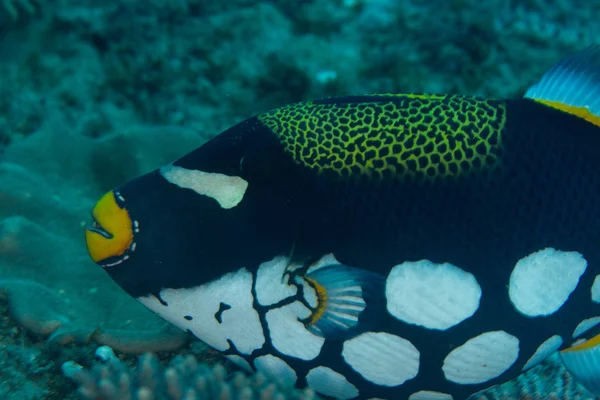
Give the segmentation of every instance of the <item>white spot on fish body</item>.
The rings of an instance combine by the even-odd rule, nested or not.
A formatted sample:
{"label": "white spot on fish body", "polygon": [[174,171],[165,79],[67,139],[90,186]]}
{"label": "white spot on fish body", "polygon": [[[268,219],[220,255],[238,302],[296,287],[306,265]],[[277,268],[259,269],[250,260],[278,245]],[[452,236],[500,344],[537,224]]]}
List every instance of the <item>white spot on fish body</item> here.
{"label": "white spot on fish body", "polygon": [[296,302],[277,308],[272,309],[267,312],[265,317],[269,328],[271,341],[274,347],[283,354],[293,357],[305,360],[312,360],[318,356],[324,343],[324,338],[319,337],[308,331],[303,323],[297,320],[307,318],[310,314],[310,310],[299,302]]}
{"label": "white spot on fish body", "polygon": [[345,400],[354,398],[359,395],[358,389],[345,378],[345,376],[327,367],[320,366],[310,370],[306,377],[308,386],[317,392],[323,395],[332,397],[341,400]]}
{"label": "white spot on fish body", "polygon": [[580,278],[587,268],[587,262],[580,253],[558,251],[550,247],[532,254],[518,261],[510,277],[509,286],[509,294],[511,302],[520,313],[530,317],[545,316],[555,313],[567,300],[570,295],[576,288]]}
{"label": "white spot on fish body", "polygon": [[478,308],[482,290],[473,275],[451,264],[436,264],[426,260],[415,262],[407,262],[394,267],[387,278],[385,292],[387,300],[387,309],[391,315],[402,321],[432,329],[445,330],[472,316]]}
{"label": "white spot on fish body", "polygon": [[366,379],[378,385],[385,386],[397,386],[417,376],[419,368],[420,353],[411,342],[403,338],[384,332],[367,332],[344,342],[342,354],[344,359],[352,368]]}
{"label": "white spot on fish body", "polygon": [[317,308],[318,304],[318,299],[316,291],[306,280],[300,277],[296,277],[295,281],[303,286],[303,292],[304,298],[309,306],[313,308],[313,309]]}
{"label": "white spot on fish body", "polygon": [[573,334],[573,338],[576,338],[583,334],[589,330],[600,324],[600,317],[594,317],[583,320],[579,323],[576,328]]}
{"label": "white spot on fish body", "polygon": [[600,275],[597,275],[593,283],[591,290],[591,297],[593,302],[596,303],[600,303]]}
{"label": "white spot on fish body", "polygon": [[558,335],[554,335],[542,343],[535,352],[526,363],[522,370],[526,370],[535,366],[540,363],[553,354],[560,348],[563,342],[562,338]]}
{"label": "white spot on fish body", "polygon": [[217,201],[222,208],[226,209],[230,209],[236,206],[242,201],[248,186],[248,182],[237,176],[230,176],[218,173],[211,173],[198,170],[192,170],[172,165],[166,165],[160,169],[160,173],[168,182],[185,189],[190,189],[199,194],[210,197]]}
{"label": "white spot on fish body", "polygon": [[518,358],[519,352],[519,340],[515,337],[503,331],[494,331],[492,332],[487,332],[469,340],[459,347],[454,349],[445,359],[442,369],[446,378],[451,381],[461,384],[473,384],[484,383],[501,375],[513,365]]}
{"label": "white spot on fish body", "polygon": [[[159,296],[168,305],[164,305],[153,295],[137,298],[141,303],[181,329],[185,330],[189,329],[197,337],[219,351],[226,351],[229,347],[228,338],[232,341],[240,353],[249,354],[254,350],[261,348],[265,342],[264,336],[258,313],[253,307],[253,297],[251,292],[253,276],[247,269],[243,268],[237,271],[227,274],[218,279],[197,287],[177,289],[162,289]],[[232,307],[221,313],[221,324],[214,316],[219,312],[222,302]],[[192,316],[192,320],[184,319],[184,316]]]}
{"label": "white spot on fish body", "polygon": [[296,372],[284,360],[272,355],[268,354],[263,356],[258,357],[254,360],[254,364],[257,369],[265,374],[271,380],[280,382],[287,386],[292,386],[296,383],[297,377]]}
{"label": "white spot on fish body", "polygon": [[430,391],[420,391],[418,392],[413,394],[409,396],[408,400],[453,400],[453,396],[450,395],[445,393]]}
{"label": "white spot on fish body", "polygon": [[297,287],[287,283],[287,277],[283,278],[289,259],[286,257],[279,256],[270,261],[261,264],[258,269],[255,287],[258,302],[263,306],[267,306],[275,304],[287,298],[294,296],[297,292]]}

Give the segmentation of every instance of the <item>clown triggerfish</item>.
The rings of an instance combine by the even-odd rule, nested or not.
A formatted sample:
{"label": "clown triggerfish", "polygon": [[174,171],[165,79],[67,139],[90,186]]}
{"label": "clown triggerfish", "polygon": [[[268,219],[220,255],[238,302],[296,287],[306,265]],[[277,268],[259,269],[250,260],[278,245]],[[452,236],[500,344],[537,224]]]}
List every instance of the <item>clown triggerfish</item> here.
{"label": "clown triggerfish", "polygon": [[309,387],[321,395],[339,399],[458,400],[519,375],[557,351],[575,378],[597,396],[600,392],[600,47],[593,47],[559,62],[521,98],[502,100],[453,95],[407,94],[372,94],[302,102],[278,108],[239,123],[178,160],[108,192],[93,209],[93,223],[85,230],[89,253],[123,289],[160,316],[212,346],[242,368],[258,370],[297,387]]}

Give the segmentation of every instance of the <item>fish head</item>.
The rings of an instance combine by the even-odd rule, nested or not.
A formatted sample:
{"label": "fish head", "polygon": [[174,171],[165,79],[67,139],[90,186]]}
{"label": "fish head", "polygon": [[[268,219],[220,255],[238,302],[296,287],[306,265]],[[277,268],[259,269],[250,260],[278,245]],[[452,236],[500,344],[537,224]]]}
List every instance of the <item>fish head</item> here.
{"label": "fish head", "polygon": [[124,184],[106,193],[92,209],[92,220],[85,232],[88,251],[93,261],[102,266],[111,277],[130,294],[137,298],[168,288],[183,288],[197,286],[244,267],[250,268],[253,263],[292,246],[290,220],[285,215],[290,215],[289,188],[294,172],[293,163],[285,155],[279,140],[268,131],[259,129],[251,120],[235,126],[176,161]]}

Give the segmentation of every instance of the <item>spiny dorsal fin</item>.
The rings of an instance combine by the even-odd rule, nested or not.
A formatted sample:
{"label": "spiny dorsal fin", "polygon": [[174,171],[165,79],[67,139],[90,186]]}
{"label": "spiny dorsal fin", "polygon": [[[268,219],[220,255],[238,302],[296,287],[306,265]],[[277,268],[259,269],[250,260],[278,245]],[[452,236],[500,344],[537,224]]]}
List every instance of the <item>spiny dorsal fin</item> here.
{"label": "spiny dorsal fin", "polygon": [[568,56],[553,66],[536,84],[529,88],[524,97],[532,99],[582,118],[600,127],[600,45],[594,45],[578,53]]}

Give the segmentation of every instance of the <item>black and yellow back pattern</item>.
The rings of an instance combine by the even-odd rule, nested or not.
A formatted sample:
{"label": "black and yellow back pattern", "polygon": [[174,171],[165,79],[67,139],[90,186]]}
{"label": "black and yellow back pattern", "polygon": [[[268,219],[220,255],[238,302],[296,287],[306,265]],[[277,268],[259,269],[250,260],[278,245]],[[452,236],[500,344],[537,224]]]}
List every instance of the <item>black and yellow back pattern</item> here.
{"label": "black and yellow back pattern", "polygon": [[506,106],[503,102],[455,95],[391,94],[341,98],[297,103],[260,115],[258,119],[280,137],[286,150],[297,162],[319,171],[334,171],[343,176],[396,176],[429,179],[455,177],[483,168],[492,168],[498,164],[502,148],[502,133],[506,120]]}

